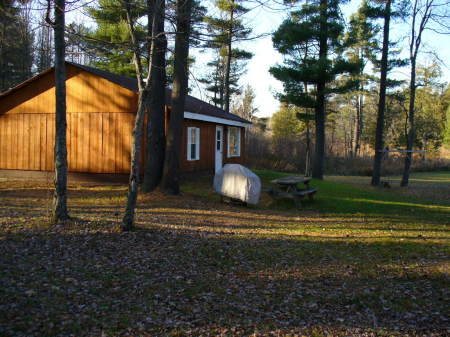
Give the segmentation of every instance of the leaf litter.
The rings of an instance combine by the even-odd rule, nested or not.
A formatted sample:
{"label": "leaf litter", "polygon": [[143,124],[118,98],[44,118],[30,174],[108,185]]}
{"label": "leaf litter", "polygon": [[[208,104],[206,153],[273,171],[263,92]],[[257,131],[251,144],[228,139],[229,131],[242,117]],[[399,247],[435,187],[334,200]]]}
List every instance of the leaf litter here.
{"label": "leaf litter", "polygon": [[125,187],[102,188],[71,186],[69,204],[73,219],[62,226],[49,226],[47,221],[51,202],[48,186],[11,181],[3,183],[0,196],[0,330],[2,336],[446,336],[450,334],[449,305],[449,247],[446,227],[438,228],[435,223],[393,222],[369,216],[345,222],[345,218],[308,211],[278,211],[268,208],[246,208],[220,204],[216,198],[185,194],[181,197],[166,196],[159,193],[139,197],[138,228],[129,234],[118,231],[125,192]]}

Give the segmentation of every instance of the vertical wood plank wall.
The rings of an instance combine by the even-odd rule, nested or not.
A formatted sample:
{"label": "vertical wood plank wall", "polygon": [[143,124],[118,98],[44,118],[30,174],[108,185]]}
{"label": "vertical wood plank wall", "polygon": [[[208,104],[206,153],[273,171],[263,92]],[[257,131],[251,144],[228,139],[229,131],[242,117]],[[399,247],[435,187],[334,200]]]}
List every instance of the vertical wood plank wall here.
{"label": "vertical wood plank wall", "polygon": [[[120,86],[72,66],[68,65],[67,94],[67,136],[69,171],[76,172],[109,173],[128,173],[130,166],[130,153],[133,123],[136,109],[136,94]],[[39,170],[49,171],[54,169],[53,153],[55,130],[55,113],[53,71],[12,93],[0,102],[0,169]]]}

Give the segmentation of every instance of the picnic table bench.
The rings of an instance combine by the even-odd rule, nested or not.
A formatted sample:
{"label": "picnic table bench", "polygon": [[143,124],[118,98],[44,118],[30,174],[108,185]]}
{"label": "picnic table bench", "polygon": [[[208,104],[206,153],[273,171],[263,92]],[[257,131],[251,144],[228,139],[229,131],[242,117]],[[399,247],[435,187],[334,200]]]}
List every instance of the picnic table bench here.
{"label": "picnic table bench", "polygon": [[[268,192],[271,197],[276,200],[279,199],[293,199],[297,208],[301,208],[301,201],[304,197],[308,196],[309,200],[313,200],[313,195],[320,189],[310,187],[309,183],[312,179],[308,177],[291,176],[272,180],[271,183],[275,185],[274,188],[269,189]],[[303,188],[299,188],[297,184],[303,183]]]}

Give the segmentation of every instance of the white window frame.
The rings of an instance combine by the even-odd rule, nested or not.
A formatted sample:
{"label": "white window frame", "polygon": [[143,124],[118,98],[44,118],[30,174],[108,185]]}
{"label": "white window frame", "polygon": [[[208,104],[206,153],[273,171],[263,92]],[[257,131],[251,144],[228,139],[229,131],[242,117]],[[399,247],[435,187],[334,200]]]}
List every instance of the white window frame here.
{"label": "white window frame", "polygon": [[[187,130],[187,160],[190,161],[200,160],[200,128],[194,127],[188,127]],[[192,137],[192,132],[195,131],[195,158],[192,158],[191,153],[192,155],[191,146],[193,145],[191,141]]]}
{"label": "white window frame", "polygon": [[[235,157],[240,157],[241,153],[241,128],[239,127],[228,127],[227,138],[227,148],[228,158]],[[237,154],[231,154],[230,140],[231,136],[231,132],[229,132],[233,129],[236,129],[237,131]]]}

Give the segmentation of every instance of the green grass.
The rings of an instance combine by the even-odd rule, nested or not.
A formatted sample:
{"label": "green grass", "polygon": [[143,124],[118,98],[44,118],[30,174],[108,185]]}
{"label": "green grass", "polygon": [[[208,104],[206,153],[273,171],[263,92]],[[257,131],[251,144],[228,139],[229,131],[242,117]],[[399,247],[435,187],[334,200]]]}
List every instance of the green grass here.
{"label": "green grass", "polygon": [[[435,171],[433,172],[416,172],[412,173],[410,178],[409,181],[413,184],[417,182],[434,183],[445,184],[449,189],[450,187],[450,172],[448,171]],[[393,176],[388,178],[391,179],[395,181],[400,181],[402,177],[398,176]]]}
{"label": "green grass", "polygon": [[[343,215],[379,216],[383,217],[390,216],[394,216],[398,218],[405,218],[424,219],[439,222],[450,222],[450,200],[435,202],[402,195],[387,189],[375,188],[368,186],[356,186],[328,181],[312,180],[309,186],[319,187],[320,191],[316,194],[315,201],[310,203],[305,203],[306,209],[311,210],[315,210],[328,215],[338,214]],[[270,171],[257,170],[256,172],[262,180],[264,186],[269,187],[271,180],[289,175],[289,174]],[[432,180],[445,183],[450,181],[450,172],[440,172],[442,173],[432,175]],[[292,203],[285,202],[283,206],[292,207]],[[422,180],[426,178],[426,174],[420,174]],[[412,180],[419,180],[419,177]]]}

